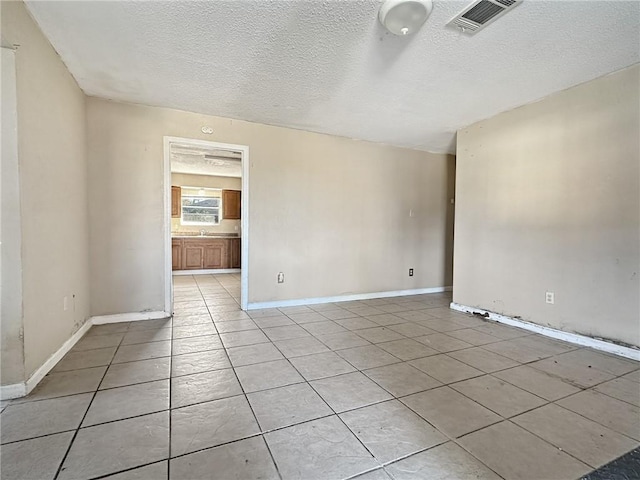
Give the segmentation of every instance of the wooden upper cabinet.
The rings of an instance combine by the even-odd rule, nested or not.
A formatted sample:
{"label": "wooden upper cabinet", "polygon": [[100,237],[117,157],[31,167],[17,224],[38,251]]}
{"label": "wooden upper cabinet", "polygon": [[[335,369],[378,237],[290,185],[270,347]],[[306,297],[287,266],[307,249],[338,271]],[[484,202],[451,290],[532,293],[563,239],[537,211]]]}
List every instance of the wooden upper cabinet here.
{"label": "wooden upper cabinet", "polygon": [[171,218],[177,217],[181,217],[181,187],[177,186],[171,186]]}
{"label": "wooden upper cabinet", "polygon": [[233,190],[222,190],[222,204],[223,212],[222,219],[241,219],[241,191]]}

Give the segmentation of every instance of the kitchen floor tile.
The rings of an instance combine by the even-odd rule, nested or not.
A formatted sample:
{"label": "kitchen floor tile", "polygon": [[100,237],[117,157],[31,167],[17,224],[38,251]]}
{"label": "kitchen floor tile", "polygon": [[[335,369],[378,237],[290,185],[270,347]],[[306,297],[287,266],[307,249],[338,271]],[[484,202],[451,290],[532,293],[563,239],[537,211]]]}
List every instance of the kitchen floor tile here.
{"label": "kitchen floor tile", "polygon": [[0,463],[2,467],[2,479],[23,479],[54,480],[58,467],[62,461],[73,438],[73,432],[66,432],[4,445],[0,450]]}
{"label": "kitchen floor tile", "polygon": [[279,477],[270,454],[263,438],[259,436],[246,439],[176,458],[171,459],[171,480],[189,480],[211,478],[227,479],[248,480],[278,480]]}
{"label": "kitchen floor tile", "polygon": [[255,344],[269,342],[269,340],[261,330],[250,330],[248,331],[225,333],[220,334],[220,337],[225,347],[228,348]]}
{"label": "kitchen floor tile", "polygon": [[389,328],[394,331],[399,333],[407,337],[418,337],[436,333],[435,331],[428,328],[422,325],[414,323],[404,323],[390,326]]}
{"label": "kitchen floor tile", "polygon": [[417,341],[439,352],[444,353],[472,347],[471,344],[442,333],[413,338]]}
{"label": "kitchen floor tile", "polygon": [[614,378],[614,376],[610,374],[587,366],[577,365],[571,362],[564,362],[556,356],[528,364],[533,368],[540,370],[560,378],[578,387],[587,388]]}
{"label": "kitchen floor tile", "polygon": [[173,457],[252,436],[259,433],[259,429],[245,396],[239,396],[222,399],[181,408],[171,410],[171,453]]}
{"label": "kitchen floor tile", "polygon": [[609,428],[619,433],[623,434],[640,441],[640,408],[631,404],[619,400],[593,390],[586,390],[558,401],[555,403],[561,406]]}
{"label": "kitchen floor tile", "polygon": [[168,460],[162,461],[129,470],[106,477],[102,477],[106,480],[168,480]]}
{"label": "kitchen floor tile", "polygon": [[439,352],[423,344],[412,339],[402,339],[398,340],[392,341],[377,344],[378,347],[393,355],[401,360],[406,361],[424,357],[438,354]]}
{"label": "kitchen floor tile", "polygon": [[261,317],[253,319],[253,321],[258,327],[263,328],[267,328],[280,326],[293,325],[296,323],[284,315],[281,316],[273,317]]}
{"label": "kitchen floor tile", "polygon": [[450,385],[452,388],[487,408],[506,418],[522,413],[545,404],[547,401],[490,375],[474,378]]}
{"label": "kitchen floor tile", "polygon": [[400,324],[403,324],[407,322],[407,320],[399,316],[395,315],[391,313],[385,313],[382,314],[366,316],[365,319],[370,321],[380,326],[388,326]]}
{"label": "kitchen floor tile", "polygon": [[167,357],[171,356],[171,341],[159,341],[157,342],[145,343],[133,345],[120,346],[117,351],[113,361],[114,364],[162,357]]}
{"label": "kitchen floor tile", "polygon": [[231,362],[234,367],[238,367],[252,364],[283,359],[285,358],[276,347],[271,343],[263,343],[259,344],[238,347],[228,348],[227,353]]}
{"label": "kitchen floor tile", "polygon": [[173,327],[173,338],[175,339],[193,337],[205,335],[213,335],[218,333],[216,328],[212,322],[210,323],[206,323],[187,326],[177,327]]}
{"label": "kitchen floor tile", "polygon": [[341,350],[335,352],[359,370],[382,366],[400,362],[400,360],[382,349],[374,345],[370,345],[359,347]]}
{"label": "kitchen floor tile", "polygon": [[306,382],[248,394],[247,397],[257,418],[262,431],[277,429],[325,416],[333,414],[333,412],[316,392]]}
{"label": "kitchen floor tile", "polygon": [[209,350],[222,349],[223,347],[222,343],[218,335],[205,335],[207,336],[202,336],[182,338],[173,340],[172,345],[172,355],[180,355],[190,353],[195,353]]}
{"label": "kitchen floor tile", "polygon": [[465,397],[449,387],[441,387],[401,398],[402,402],[439,430],[452,438],[458,437],[500,421],[501,417],[475,402]]}
{"label": "kitchen floor tile", "polygon": [[537,370],[526,365],[500,371],[492,375],[547,400],[553,401],[580,391],[580,389],[558,378],[540,370]]}
{"label": "kitchen floor tile", "polygon": [[483,372],[456,360],[446,355],[441,354],[410,361],[410,364],[445,384],[459,381],[478,376],[483,375]]}
{"label": "kitchen floor tile", "polygon": [[570,454],[594,468],[601,466],[637,447],[640,443],[627,437],[621,435],[603,426],[556,405],[550,404],[519,416],[512,419],[514,423]]}
{"label": "kitchen floor tile", "polygon": [[379,385],[396,397],[404,396],[437,387],[443,384],[407,363],[399,363],[391,365],[384,366],[363,371],[363,373]]}
{"label": "kitchen floor tile", "polygon": [[382,463],[386,463],[419,451],[447,441],[447,438],[425,421],[397,400],[392,400],[343,413],[339,416],[375,457]]}
{"label": "kitchen floor tile", "polygon": [[259,328],[257,324],[253,320],[245,319],[246,320],[241,320],[218,322],[215,323],[216,328],[219,333],[227,333],[231,332],[251,330],[255,330]]}
{"label": "kitchen floor tile", "polygon": [[129,324],[129,331],[142,330],[146,329],[169,328],[172,326],[172,318],[165,318],[163,319],[159,319],[139,321],[134,321]]}
{"label": "kitchen floor tile", "polygon": [[320,419],[265,434],[265,438],[283,479],[323,480],[337,478],[346,478],[379,466],[378,462],[372,457],[343,423],[336,416]]}
{"label": "kitchen floor tile", "polygon": [[308,332],[313,335],[327,334],[343,332],[346,332],[347,330],[335,322],[326,320],[328,321],[315,322],[302,324],[302,327]]}
{"label": "kitchen floor tile", "polygon": [[105,348],[81,351],[72,351],[66,354],[56,365],[51,373],[66,371],[96,367],[109,365],[115,354],[117,347],[109,347]]}
{"label": "kitchen floor tile", "polygon": [[252,392],[288,385],[295,383],[303,382],[304,378],[295,370],[287,360],[277,360],[275,361],[267,362],[239,367],[235,369],[241,384],[245,392]]}
{"label": "kitchen floor tile", "polygon": [[231,364],[224,350],[212,350],[201,352],[174,356],[172,360],[172,376],[177,376],[186,375],[208,371],[230,368]]}
{"label": "kitchen floor tile", "polygon": [[596,386],[595,390],[599,392],[634,405],[640,408],[640,390],[637,383],[623,378],[619,378],[606,382]]}
{"label": "kitchen floor tile", "polygon": [[377,324],[364,318],[360,317],[337,320],[335,322],[343,327],[348,330],[355,330],[371,328],[379,326]]}
{"label": "kitchen floor tile", "polygon": [[0,422],[2,427],[0,431],[0,439],[3,444],[45,435],[77,429],[91,401],[93,394],[76,395],[32,402],[10,405],[0,414]]}
{"label": "kitchen floor tile", "polygon": [[108,369],[100,385],[100,390],[104,389],[164,379],[170,377],[170,373],[171,357],[158,358],[118,364],[112,364]]}
{"label": "kitchen floor tile", "polygon": [[92,478],[127,469],[168,458],[169,452],[169,411],[148,415],[80,429],[71,447],[58,478],[63,479],[71,479]]}
{"label": "kitchen floor tile", "polygon": [[491,373],[520,365],[518,363],[510,359],[486,350],[479,347],[451,352],[449,352],[448,355],[464,363],[480,370],[486,373]]}
{"label": "kitchen floor tile", "polygon": [[122,333],[126,333],[128,331],[130,323],[128,322],[123,322],[121,323],[117,323],[100,325],[96,325],[92,326],[86,334],[85,337],[88,337],[96,335],[110,335]]}
{"label": "kitchen floor tile", "polygon": [[322,353],[292,358],[290,360],[293,365],[306,380],[313,380],[353,372],[357,369],[347,362],[334,352],[328,351]]}
{"label": "kitchen floor tile", "polygon": [[455,330],[448,333],[449,336],[453,337],[468,343],[474,345],[478,346],[501,341],[501,339],[493,336],[489,334],[481,332],[471,328],[467,328],[465,329]]}
{"label": "kitchen floor tile", "polygon": [[158,380],[158,381],[139,384],[99,391],[93,400],[82,425],[84,427],[160,411],[169,409],[169,380]]}
{"label": "kitchen floor tile", "polygon": [[360,316],[357,314],[341,308],[331,310],[323,311],[320,313],[325,317],[331,320],[336,320],[350,318]]}
{"label": "kitchen floor tile", "polygon": [[116,333],[118,334],[92,335],[86,335],[79,340],[71,350],[73,352],[77,352],[87,350],[110,347],[117,347],[125,336],[125,333]]}
{"label": "kitchen floor tile", "polygon": [[395,480],[413,480],[417,479],[440,480],[501,480],[500,477],[475,458],[453,442],[448,442],[394,463],[386,467]]}
{"label": "kitchen floor tile", "polygon": [[232,369],[222,369],[220,370],[210,371],[171,378],[171,408],[177,408],[189,405],[238,395],[243,393],[235,374]]}
{"label": "kitchen floor tile", "polygon": [[306,312],[302,313],[294,313],[286,315],[297,324],[301,324],[317,322],[322,321],[327,321],[327,318],[319,313],[315,312]]}
{"label": "kitchen floor tile", "polygon": [[161,328],[157,329],[150,329],[130,331],[126,333],[120,345],[128,345],[160,341],[171,340],[172,336],[172,330],[169,328]]}
{"label": "kitchen floor tile", "polygon": [[370,342],[359,336],[354,332],[344,332],[342,333],[319,335],[316,337],[319,340],[332,350],[337,350],[361,346],[370,345]]}
{"label": "kitchen floor tile", "polygon": [[346,374],[312,381],[310,384],[320,395],[331,408],[338,413],[372,404],[378,402],[391,399],[391,395],[384,390],[360,372],[355,372]]}
{"label": "kitchen floor tile", "polygon": [[304,337],[308,337],[311,335],[304,329],[298,325],[285,325],[285,326],[265,328],[264,332],[271,341],[285,340]]}
{"label": "kitchen floor tile", "polygon": [[587,465],[570,456],[534,435],[508,421],[504,421],[465,436],[458,441],[461,446],[494,471],[506,479],[533,480],[563,480],[580,478],[593,469]]}
{"label": "kitchen floor tile", "polygon": [[277,341],[273,343],[280,350],[285,357],[290,358],[326,352],[331,351],[326,346],[314,337],[308,337]]}
{"label": "kitchen floor tile", "polygon": [[105,366],[59,372],[53,372],[46,375],[37,387],[27,396],[13,401],[13,403],[19,403],[65,396],[96,391],[107,369],[106,365]]}
{"label": "kitchen floor tile", "polygon": [[391,341],[395,340],[404,339],[405,337],[399,333],[392,330],[390,328],[377,326],[377,327],[365,329],[358,330],[354,333],[356,333],[363,338],[368,341],[375,344],[378,343]]}

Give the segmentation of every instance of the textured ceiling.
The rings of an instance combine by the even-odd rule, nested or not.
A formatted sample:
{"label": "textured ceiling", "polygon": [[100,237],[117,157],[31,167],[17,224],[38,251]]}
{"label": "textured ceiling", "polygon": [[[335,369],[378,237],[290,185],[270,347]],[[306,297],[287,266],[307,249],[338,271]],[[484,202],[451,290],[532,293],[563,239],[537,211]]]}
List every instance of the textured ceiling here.
{"label": "textured ceiling", "polygon": [[396,37],[386,32],[376,19],[380,1],[362,0],[222,0],[202,2],[152,2],[28,1],[28,8],[87,95],[143,104],[173,108],[331,134],[437,152],[452,152],[455,147],[454,131],[476,121],[614,71],[640,61],[640,1],[527,1],[471,38],[444,25],[469,2],[434,1],[433,13],[420,32],[410,37]]}
{"label": "textured ceiling", "polygon": [[170,148],[171,160],[171,171],[175,173],[221,176],[228,177],[241,177],[242,173],[241,155],[237,152],[208,148],[186,144],[183,145],[172,143]]}

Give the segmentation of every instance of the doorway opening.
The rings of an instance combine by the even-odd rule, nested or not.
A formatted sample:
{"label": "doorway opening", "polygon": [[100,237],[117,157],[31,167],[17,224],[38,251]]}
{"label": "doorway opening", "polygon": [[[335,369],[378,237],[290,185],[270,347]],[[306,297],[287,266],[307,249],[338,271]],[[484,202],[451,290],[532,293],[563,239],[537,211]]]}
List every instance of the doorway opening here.
{"label": "doorway opening", "polygon": [[241,310],[246,310],[248,301],[248,276],[249,200],[248,196],[249,174],[249,150],[248,146],[164,136],[164,183],[165,205],[164,211],[165,263],[165,305],[168,312],[173,312],[173,291],[174,277],[185,275],[215,275],[219,278],[240,279],[239,302]]}

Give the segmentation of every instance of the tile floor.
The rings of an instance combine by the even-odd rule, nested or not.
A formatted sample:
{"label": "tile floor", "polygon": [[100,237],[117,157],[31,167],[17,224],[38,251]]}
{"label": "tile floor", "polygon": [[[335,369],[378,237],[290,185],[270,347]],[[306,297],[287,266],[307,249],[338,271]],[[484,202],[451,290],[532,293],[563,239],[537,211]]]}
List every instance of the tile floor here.
{"label": "tile floor", "polygon": [[577,479],[640,445],[640,364],[451,311],[449,293],[242,312],[238,308],[239,275],[175,276],[175,314],[174,319],[94,326],[30,396],[1,405],[1,479],[246,479],[450,479]]}

